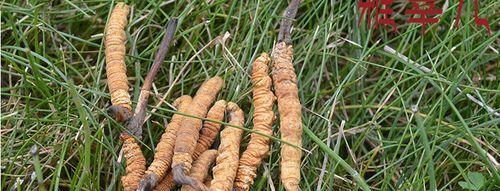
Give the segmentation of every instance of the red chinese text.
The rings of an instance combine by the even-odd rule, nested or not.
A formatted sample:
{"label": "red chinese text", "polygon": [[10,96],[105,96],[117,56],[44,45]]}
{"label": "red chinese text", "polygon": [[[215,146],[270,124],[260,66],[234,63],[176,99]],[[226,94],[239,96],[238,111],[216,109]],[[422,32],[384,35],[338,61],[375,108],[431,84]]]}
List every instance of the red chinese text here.
{"label": "red chinese text", "polygon": [[[474,21],[476,25],[481,26],[485,26],[487,29],[489,34],[491,35],[491,30],[488,22],[487,19],[481,18],[480,19],[478,15],[479,9],[478,0],[474,0]],[[464,0],[460,0],[456,16],[455,27],[458,28],[459,26],[460,17],[463,6]]]}
{"label": "red chinese text", "polygon": [[[419,19],[413,17],[408,19],[408,22],[413,23],[421,23],[422,25],[422,33],[424,33],[426,28],[427,24],[432,23],[436,23],[440,20],[438,18],[430,17],[429,16],[437,15],[442,13],[442,9],[436,9],[435,6],[435,1],[433,0],[409,0],[412,4],[412,9],[404,11],[406,15],[420,15]],[[426,9],[420,9],[420,3],[424,3],[429,7]]]}
{"label": "red chinese text", "polygon": [[370,0],[366,1],[360,0],[358,4],[358,5],[361,10],[361,17],[358,21],[358,27],[362,21],[365,17],[366,14],[367,20],[367,24],[370,28],[372,25],[371,15],[374,10],[377,12],[375,12],[376,18],[374,28],[377,29],[379,24],[380,25],[391,25],[394,31],[398,30],[397,29],[394,19],[389,18],[389,14],[393,14],[393,10],[389,7],[391,3],[392,5],[393,0]]}

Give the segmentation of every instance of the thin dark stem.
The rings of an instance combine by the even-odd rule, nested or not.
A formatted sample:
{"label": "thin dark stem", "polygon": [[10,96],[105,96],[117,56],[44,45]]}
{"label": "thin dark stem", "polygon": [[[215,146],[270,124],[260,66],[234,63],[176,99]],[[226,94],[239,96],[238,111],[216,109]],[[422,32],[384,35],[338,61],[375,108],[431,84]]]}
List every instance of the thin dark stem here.
{"label": "thin dark stem", "polygon": [[298,7],[300,3],[300,0],[292,0],[289,4],[286,10],[285,9],[284,17],[281,21],[280,26],[278,37],[278,42],[284,42],[289,45],[290,43],[291,45],[291,31],[293,20],[295,17],[297,13]]}
{"label": "thin dark stem", "polygon": [[144,83],[141,89],[137,105],[134,112],[134,115],[126,128],[136,137],[141,138],[142,134],[142,125],[144,121],[147,104],[148,99],[150,94],[150,90],[154,79],[157,74],[159,69],[164,61],[166,52],[168,52],[170,45],[175,33],[178,20],[174,18],[169,21],[169,22],[165,33],[161,42],[160,47],[155,56],[153,64],[145,79]]}

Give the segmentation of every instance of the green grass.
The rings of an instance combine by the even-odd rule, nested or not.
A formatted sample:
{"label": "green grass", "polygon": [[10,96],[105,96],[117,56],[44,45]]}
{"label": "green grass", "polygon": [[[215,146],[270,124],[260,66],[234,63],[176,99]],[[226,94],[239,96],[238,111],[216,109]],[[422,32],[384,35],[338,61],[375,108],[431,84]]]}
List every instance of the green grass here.
{"label": "green grass", "polygon": [[[382,28],[370,30],[364,25],[358,26],[359,12],[356,1],[306,1],[300,7],[293,33],[295,67],[299,80],[299,94],[303,107],[303,127],[302,190],[361,190],[365,183],[371,190],[461,190],[463,185],[481,184],[483,190],[500,190],[499,164],[500,118],[472,101],[470,95],[497,112],[500,107],[500,69],[498,27],[500,2],[492,0],[480,1],[480,17],[487,17],[494,33],[488,35],[485,28],[474,25],[472,0],[464,6],[460,29],[451,29],[459,1],[437,1],[437,8],[447,4],[438,23],[428,26],[428,31],[422,36],[419,24],[407,24],[403,8],[410,9],[410,4],[405,0],[395,1],[393,5],[398,33]],[[121,164],[119,133],[125,129],[107,114],[106,109],[110,104],[104,68],[103,31],[114,2],[84,0],[80,1],[4,1],[0,3],[1,17],[1,99],[1,188],[7,190],[121,190],[119,179],[125,170]],[[199,85],[210,76],[219,75],[225,79],[226,85],[219,97],[239,104],[246,113],[247,120],[244,128],[252,128],[251,85],[249,75],[252,61],[263,51],[270,52],[276,40],[278,24],[287,1],[184,1],[149,1],[128,1],[133,6],[127,29],[127,64],[133,98],[137,99],[139,88],[151,64],[161,39],[162,31],[170,17],[179,17],[180,23],[175,37],[176,41],[154,83],[149,110],[168,92],[165,100],[169,103],[182,94],[193,94]],[[279,180],[279,130],[274,125],[275,137],[269,157],[259,171],[253,190],[282,190]],[[173,112],[169,104],[162,104],[144,126],[143,152],[150,163],[157,142]],[[202,50],[210,41],[227,32],[230,37]],[[247,131],[242,144],[244,150],[249,138]]]}

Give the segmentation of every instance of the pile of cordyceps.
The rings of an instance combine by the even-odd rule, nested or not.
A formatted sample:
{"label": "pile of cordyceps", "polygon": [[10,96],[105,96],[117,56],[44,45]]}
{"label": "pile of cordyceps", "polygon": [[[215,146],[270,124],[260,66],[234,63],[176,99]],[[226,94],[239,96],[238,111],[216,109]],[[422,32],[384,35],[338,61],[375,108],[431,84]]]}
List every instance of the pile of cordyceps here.
{"label": "pile of cordyceps", "polygon": [[[244,113],[235,103],[222,100],[214,102],[217,94],[224,86],[224,80],[217,76],[209,79],[202,84],[194,96],[184,95],[176,99],[172,105],[178,110],[172,117],[156,148],[153,162],[146,169],[146,161],[136,140],[141,138],[147,103],[153,81],[167,53],[176,29],[177,22],[175,18],[169,22],[159,49],[155,56],[154,63],[145,79],[134,112],[132,109],[125,64],[125,44],[126,36],[124,30],[129,12],[129,7],[123,3],[118,3],[112,12],[105,32],[106,70],[112,106],[109,111],[118,122],[125,122],[127,131],[121,134],[122,146],[127,169],[121,179],[124,190],[171,190],[176,184],[182,186],[181,190],[249,190],[256,176],[257,170],[263,159],[268,155],[273,122],[275,117],[273,110],[274,101],[277,99],[280,122],[281,139],[288,144],[283,144],[281,150],[281,180],[286,190],[299,190],[301,150],[301,106],[298,96],[297,80],[292,61],[293,55],[290,34],[293,19],[297,11],[299,0],[293,0],[285,12],[279,31],[278,42],[273,49],[271,58],[264,52],[253,63],[252,75],[254,112],[253,117],[253,130],[246,150],[240,155],[240,143],[242,138],[244,121]],[[220,131],[220,144],[216,150],[209,149]],[[227,120],[226,127],[221,131],[221,122],[226,116]],[[272,78],[268,75],[272,64]]]}

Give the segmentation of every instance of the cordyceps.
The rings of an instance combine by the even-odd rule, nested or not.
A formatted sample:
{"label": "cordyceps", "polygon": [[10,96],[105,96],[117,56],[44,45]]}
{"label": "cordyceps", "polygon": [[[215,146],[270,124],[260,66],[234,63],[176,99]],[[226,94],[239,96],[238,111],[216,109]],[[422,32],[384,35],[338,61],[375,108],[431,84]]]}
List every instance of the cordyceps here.
{"label": "cordyceps", "polygon": [[122,147],[124,155],[126,159],[126,175],[122,176],[121,180],[125,191],[131,191],[136,190],[138,185],[139,181],[144,174],[145,169],[146,165],[146,161],[143,155],[139,146],[135,140],[132,136],[125,133],[121,134],[121,139],[123,142],[123,147]]}
{"label": "cordyceps", "polygon": [[[221,124],[210,121],[205,121],[201,130],[200,134],[193,158],[195,160],[211,146],[216,136],[219,131]],[[226,106],[226,101],[222,100],[218,100],[212,107],[208,112],[206,118],[217,121],[222,121],[223,119]],[[175,186],[172,173],[170,172],[155,188],[155,190],[169,190]],[[173,141],[175,141],[175,136],[173,136]],[[168,156],[171,158],[172,154]],[[178,125],[180,127],[180,121]]]}
{"label": "cordyceps", "polygon": [[197,141],[199,137],[199,132],[202,125],[202,119],[198,119],[206,116],[208,108],[214,101],[217,94],[221,89],[225,82],[220,77],[216,76],[203,83],[193,98],[192,104],[186,114],[193,117],[187,117],[183,119],[182,124],[177,133],[177,137],[175,143],[174,154],[172,164],[172,169],[175,182],[182,185],[188,184],[193,186],[192,184],[195,180],[186,175],[190,170]]}
{"label": "cordyceps", "polygon": [[193,158],[196,158],[206,151],[213,143],[220,129],[221,124],[216,122],[210,121],[208,120],[220,121],[224,120],[224,115],[227,104],[225,100],[218,100],[212,107],[208,112],[206,118],[209,119],[203,123],[203,126],[200,132],[199,138],[194,153]]}
{"label": "cordyceps", "polygon": [[[231,191],[233,187],[233,183],[237,172],[239,160],[239,149],[243,130],[241,129],[229,126],[226,126],[224,130],[220,132],[221,142],[218,149],[218,155],[216,159],[216,165],[213,169],[213,179],[211,183],[210,190],[215,191]],[[226,108],[228,116],[229,124],[235,126],[242,127],[244,124],[244,115],[242,110],[233,102],[229,102]]]}
{"label": "cordyceps", "polygon": [[[254,126],[253,130],[269,136],[272,135],[272,126],[274,119],[273,105],[274,103],[275,97],[272,91],[271,92],[272,81],[268,74],[269,73],[269,69],[268,65],[270,61],[269,57],[266,53],[262,53],[253,63],[252,77],[253,89],[254,116],[253,121]],[[235,190],[247,191],[253,183],[254,179],[256,176],[257,169],[261,163],[263,158],[265,158],[269,151],[269,144],[270,138],[254,133],[252,134],[246,150],[243,153],[240,160],[237,175],[235,181]]]}
{"label": "cordyceps", "polygon": [[121,180],[125,190],[136,190],[140,180],[144,174],[145,168],[145,161],[139,146],[129,132],[139,138],[141,138],[142,130],[141,126],[144,122],[144,117],[150,90],[154,79],[160,67],[164,60],[166,52],[168,52],[169,46],[173,38],[176,29],[177,19],[173,19],[168,22],[168,25],[166,31],[161,42],[160,47],[155,56],[155,59],[152,66],[145,79],[139,96],[138,103],[135,109],[134,113],[126,127],[128,131],[123,133],[122,134],[124,156],[127,162],[126,165],[126,173]]}
{"label": "cordyceps", "polygon": [[[123,3],[117,3],[111,14],[108,24],[105,30],[105,46],[106,70],[108,85],[111,95],[112,106],[108,109],[117,121],[122,122],[127,120],[132,117],[130,96],[128,92],[128,85],[125,62],[125,43],[126,37],[124,29],[127,23],[127,16],[129,12],[129,6]],[[144,174],[146,162],[139,145],[132,136],[127,133],[121,133],[121,139],[123,143],[122,148],[126,162],[126,171],[124,176],[122,176],[121,180],[125,191],[131,191],[136,189],[140,179]]]}
{"label": "cordyceps", "polygon": [[[157,145],[156,150],[153,161],[145,173],[144,177],[141,181],[139,188],[139,190],[149,190],[157,185],[158,181],[164,178],[167,171],[170,167],[172,161],[173,151],[178,129],[181,125],[182,120],[185,116],[178,114],[174,114],[171,120]],[[190,96],[184,95],[175,100],[173,105],[178,108],[178,113],[185,113],[191,108],[189,108],[192,104],[192,99]]]}
{"label": "cordyceps", "polygon": [[173,176],[172,171],[169,171],[154,189],[154,191],[169,191],[175,187],[175,183],[173,179]]}
{"label": "cordyceps", "polygon": [[281,180],[286,190],[291,191],[299,190],[300,174],[301,151],[298,147],[302,146],[302,131],[301,104],[298,95],[297,79],[292,62],[293,56],[293,49],[291,43],[291,31],[292,19],[295,17],[300,0],[293,0],[288,6],[281,24],[278,37],[278,42],[273,49],[272,55],[273,67],[272,75],[275,93],[277,98],[280,121],[280,131],[282,140],[293,145],[283,144],[281,150]]}
{"label": "cordyceps", "polygon": [[[213,164],[217,155],[217,150],[207,150],[201,154],[194,162],[189,176],[199,181],[199,183],[203,184],[205,186],[204,182],[208,176],[208,175],[210,168]],[[192,191],[199,190],[188,185],[184,185],[181,190],[184,191]]]}
{"label": "cordyceps", "polygon": [[131,108],[131,100],[129,92],[128,94],[129,87],[126,73],[125,54],[126,49],[125,47],[126,35],[124,29],[127,23],[127,16],[129,12],[129,6],[120,1],[115,7],[112,12],[107,26],[105,30],[105,49],[106,71],[108,86],[111,96],[112,107],[110,107],[111,114],[113,114],[116,120],[121,122],[126,120],[132,116]]}

